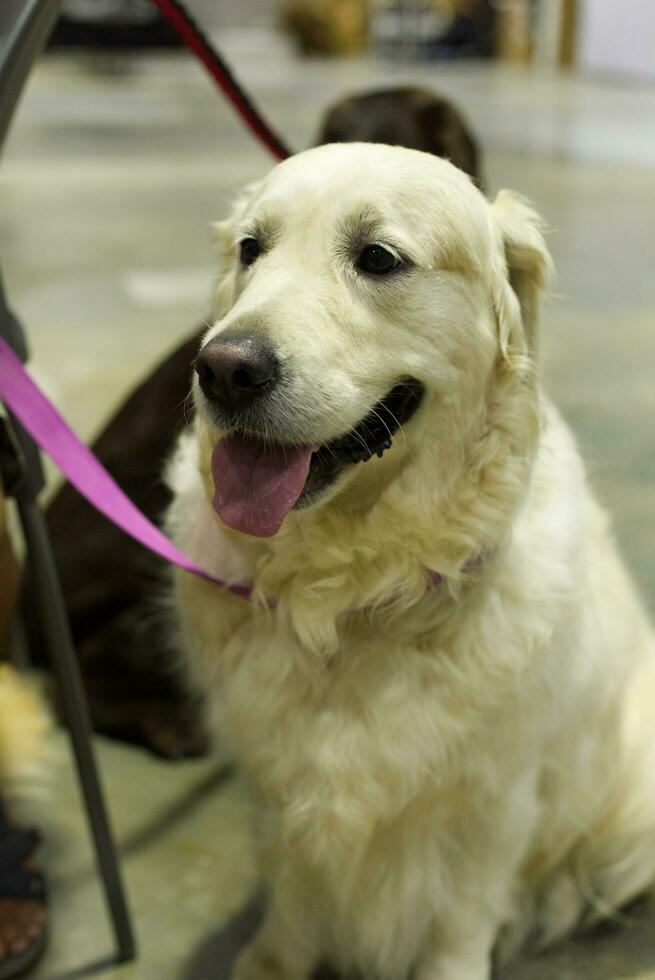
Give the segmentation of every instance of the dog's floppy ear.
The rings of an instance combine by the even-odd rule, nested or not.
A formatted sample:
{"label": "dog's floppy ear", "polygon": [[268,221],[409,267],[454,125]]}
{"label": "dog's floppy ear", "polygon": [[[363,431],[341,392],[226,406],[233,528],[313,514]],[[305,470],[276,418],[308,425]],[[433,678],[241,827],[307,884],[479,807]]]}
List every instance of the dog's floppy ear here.
{"label": "dog's floppy ear", "polygon": [[234,301],[233,291],[234,283],[233,270],[238,248],[236,237],[237,227],[243,216],[247,206],[260,186],[260,182],[256,182],[247,186],[234,204],[229,218],[212,224],[213,237],[218,249],[218,271],[214,291],[214,317],[219,320],[227,313]]}
{"label": "dog's floppy ear", "polygon": [[499,234],[499,265],[496,269],[497,280],[494,286],[494,301],[499,328],[500,345],[504,356],[508,359],[511,349],[536,353],[540,295],[552,277],[553,264],[543,237],[543,222],[528,200],[511,191],[501,189],[492,205],[492,211]]}

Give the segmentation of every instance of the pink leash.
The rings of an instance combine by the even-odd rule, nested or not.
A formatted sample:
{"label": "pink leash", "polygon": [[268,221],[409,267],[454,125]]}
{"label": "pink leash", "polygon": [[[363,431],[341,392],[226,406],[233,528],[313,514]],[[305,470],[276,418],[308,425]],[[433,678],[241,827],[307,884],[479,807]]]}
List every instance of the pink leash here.
{"label": "pink leash", "polygon": [[154,525],[141,512],[126,495],[90,450],[79,438],[32,379],[20,360],[5,340],[0,337],[0,397],[43,451],[51,458],[70,482],[90,504],[135,540],[169,562],[212,582],[244,598],[250,598],[252,590],[247,586],[227,583],[214,577],[184,554]]}

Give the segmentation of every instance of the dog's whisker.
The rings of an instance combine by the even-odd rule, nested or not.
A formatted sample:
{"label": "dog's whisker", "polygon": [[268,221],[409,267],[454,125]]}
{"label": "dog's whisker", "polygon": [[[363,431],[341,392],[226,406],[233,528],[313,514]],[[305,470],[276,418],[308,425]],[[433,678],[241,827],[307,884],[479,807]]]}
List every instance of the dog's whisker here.
{"label": "dog's whisker", "polygon": [[185,427],[192,423],[193,416],[194,402],[193,397],[193,393],[190,389],[189,391],[177,408],[181,410],[183,420]]}
{"label": "dog's whisker", "polygon": [[403,438],[403,443],[406,444],[407,440],[406,433],[402,424],[398,418],[394,414],[391,410],[387,409],[386,410],[396,424],[396,429],[394,434],[401,434]]}
{"label": "dog's whisker", "polygon": [[[386,430],[390,438],[393,438],[393,434],[394,434],[380,413],[380,412],[373,409],[371,413],[373,415],[379,420]],[[396,422],[398,428],[400,425],[393,415],[390,410],[386,409],[385,410]]]}

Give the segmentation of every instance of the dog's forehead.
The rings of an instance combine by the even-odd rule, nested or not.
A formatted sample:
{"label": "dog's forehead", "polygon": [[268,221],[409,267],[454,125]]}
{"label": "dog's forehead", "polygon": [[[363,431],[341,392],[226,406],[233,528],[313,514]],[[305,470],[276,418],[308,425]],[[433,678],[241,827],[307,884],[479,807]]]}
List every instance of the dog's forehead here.
{"label": "dog's forehead", "polygon": [[339,233],[346,229],[357,239],[357,224],[387,232],[403,246],[414,249],[418,257],[464,271],[478,266],[488,238],[489,220],[487,202],[465,174],[446,161],[418,151],[384,145],[351,143],[326,145],[300,153],[277,166],[259,186],[247,209],[244,221],[251,226],[265,228],[273,239],[280,233],[298,233],[305,242],[309,234],[326,240],[332,230]]}
{"label": "dog's forehead", "polygon": [[300,215],[308,222],[314,216],[321,220],[343,216],[367,203],[379,214],[392,220],[410,218],[418,224],[445,217],[451,222],[471,221],[472,212],[479,211],[480,220],[484,220],[485,201],[468,177],[448,162],[423,152],[378,144],[350,143],[322,146],[297,154],[275,168],[262,183],[254,203],[260,211],[276,217]]}

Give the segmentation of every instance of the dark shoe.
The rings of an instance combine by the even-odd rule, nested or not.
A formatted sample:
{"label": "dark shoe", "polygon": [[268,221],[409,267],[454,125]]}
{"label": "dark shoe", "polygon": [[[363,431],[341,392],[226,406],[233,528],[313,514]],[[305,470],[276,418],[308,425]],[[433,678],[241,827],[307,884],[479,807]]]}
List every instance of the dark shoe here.
{"label": "dark shoe", "polygon": [[22,974],[34,965],[43,953],[47,936],[46,917],[47,901],[45,880],[41,872],[33,868],[33,855],[40,842],[39,836],[35,830],[19,828],[11,822],[0,801],[0,980],[9,980]]}

